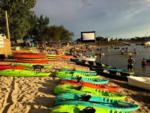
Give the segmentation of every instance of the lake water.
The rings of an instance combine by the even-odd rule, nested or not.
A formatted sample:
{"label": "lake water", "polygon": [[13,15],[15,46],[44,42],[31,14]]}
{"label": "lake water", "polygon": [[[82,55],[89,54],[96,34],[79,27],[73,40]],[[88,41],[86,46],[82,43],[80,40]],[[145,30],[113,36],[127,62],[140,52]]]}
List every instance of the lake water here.
{"label": "lake water", "polygon": [[127,70],[127,66],[128,54],[124,55],[121,55],[120,50],[122,49],[120,48],[125,48],[127,47],[129,51],[132,51],[133,52],[135,48],[137,53],[137,54],[132,57],[135,59],[134,68],[134,70],[137,76],[149,76],[150,78],[150,66],[146,66],[144,69],[141,67],[141,63],[143,56],[146,59],[150,59],[150,47],[148,48],[144,48],[144,46],[136,45],[132,45],[130,46],[120,46],[119,48],[121,49],[108,48],[103,48],[103,53],[104,51],[105,55],[102,59],[102,62],[106,64],[108,64],[115,67],[120,68],[126,68]]}

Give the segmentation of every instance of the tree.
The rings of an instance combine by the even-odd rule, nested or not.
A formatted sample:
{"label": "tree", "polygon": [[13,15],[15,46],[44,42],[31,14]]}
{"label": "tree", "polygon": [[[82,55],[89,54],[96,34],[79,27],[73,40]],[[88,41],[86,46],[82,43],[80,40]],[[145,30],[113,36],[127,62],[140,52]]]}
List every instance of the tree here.
{"label": "tree", "polygon": [[32,26],[29,32],[29,36],[30,35],[34,36],[36,40],[41,41],[52,41],[50,40],[55,41],[68,41],[72,39],[73,33],[69,31],[63,26],[58,26],[52,25],[54,26],[49,26],[49,21],[48,17],[43,17],[42,15],[39,17],[35,16],[37,15],[32,15],[34,16],[31,16],[31,21],[30,21],[32,24]]}
{"label": "tree", "polygon": [[12,38],[20,38],[24,37],[27,33],[31,26],[30,22],[29,21],[30,18],[33,13],[31,10],[35,5],[36,1],[37,0],[0,0],[0,27],[1,25],[0,30],[1,32],[6,33],[5,18],[4,12],[7,10],[8,14],[9,23],[10,29],[10,33]]}
{"label": "tree", "polygon": [[68,41],[72,40],[73,33],[69,31],[63,26],[58,26],[52,25],[54,26],[51,26],[47,29],[48,31],[47,30],[49,37],[47,40],[63,41]]}
{"label": "tree", "polygon": [[47,17],[43,17],[43,15],[42,15],[39,17],[35,16],[37,15],[32,15],[30,18],[30,24],[32,25],[30,30],[29,31],[28,35],[31,35],[35,37],[37,41],[38,40],[41,41],[46,39],[47,35],[47,31],[49,22],[49,18]]}

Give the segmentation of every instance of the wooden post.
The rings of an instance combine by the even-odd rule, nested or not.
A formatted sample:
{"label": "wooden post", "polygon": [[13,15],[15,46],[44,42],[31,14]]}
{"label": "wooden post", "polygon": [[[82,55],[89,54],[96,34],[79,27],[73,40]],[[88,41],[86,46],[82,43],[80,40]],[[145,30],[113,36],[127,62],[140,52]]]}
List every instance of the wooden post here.
{"label": "wooden post", "polygon": [[10,33],[9,29],[8,16],[7,11],[5,11],[5,16],[6,22],[7,34],[8,39],[10,39]]}

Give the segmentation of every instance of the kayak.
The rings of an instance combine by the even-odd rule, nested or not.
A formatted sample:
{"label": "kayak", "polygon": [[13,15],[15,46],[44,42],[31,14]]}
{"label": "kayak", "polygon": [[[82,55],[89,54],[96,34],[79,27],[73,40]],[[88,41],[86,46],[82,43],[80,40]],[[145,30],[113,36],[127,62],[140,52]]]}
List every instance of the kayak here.
{"label": "kayak", "polygon": [[128,84],[134,86],[147,90],[149,90],[150,92],[150,78],[148,77],[140,77],[132,76],[128,76]]}
{"label": "kayak", "polygon": [[48,76],[51,74],[49,73],[43,72],[39,72],[27,70],[23,70],[9,69],[5,69],[7,70],[2,70],[0,71],[0,75],[5,76],[11,76],[22,77],[26,77],[37,76],[41,77],[39,76]]}
{"label": "kayak", "polygon": [[47,57],[49,60],[56,60],[62,57],[62,55],[50,54],[48,54]]}
{"label": "kayak", "polygon": [[[36,64],[28,63],[13,63],[14,66],[23,66],[27,68],[34,68],[32,67]],[[51,69],[53,67],[51,65],[47,64],[37,64],[40,65],[44,66],[45,69]]]}
{"label": "kayak", "polygon": [[33,60],[29,59],[19,59],[15,60],[16,62],[27,63],[48,63],[49,61],[50,60],[40,59]]}
{"label": "kayak", "polygon": [[59,72],[62,72],[75,74],[90,75],[97,75],[96,71],[88,71],[74,70],[68,69],[64,69]]}
{"label": "kayak", "polygon": [[110,78],[115,79],[124,80],[122,81],[127,81],[127,76],[131,76],[130,75],[132,76],[136,73],[132,72],[127,71],[129,70],[123,69],[109,68],[100,68],[95,70],[98,74],[103,75]]}
{"label": "kayak", "polygon": [[107,80],[100,79],[96,78],[92,78],[88,77],[89,78],[85,77],[79,77],[70,76],[61,78],[63,80],[77,80],[77,78],[80,78],[80,81],[89,82],[89,83],[98,84],[108,84],[109,81]]}
{"label": "kayak", "polygon": [[61,78],[68,77],[77,77],[78,76],[88,78],[95,78],[96,79],[101,77],[97,75],[96,76],[94,75],[88,75],[78,74],[74,74],[62,72],[57,72],[56,76],[57,74],[57,77]]}
{"label": "kayak", "polygon": [[[132,112],[138,109],[139,107],[140,106],[136,105],[130,103],[120,102],[115,102],[114,104],[110,104],[104,103],[106,104],[101,103],[97,104],[98,103],[91,104],[90,102],[78,101],[69,101],[65,102],[62,102],[62,104],[55,107],[51,110],[51,113],[82,113],[80,112],[85,113],[127,113]],[[89,112],[92,111],[94,112]]]}
{"label": "kayak", "polygon": [[66,56],[68,55],[64,55],[60,57],[64,59],[70,59],[75,57],[73,56],[68,56],[70,55]]}
{"label": "kayak", "polygon": [[40,53],[24,53],[20,52],[16,52],[14,53],[13,54],[14,58],[21,58],[34,59],[39,59],[46,58],[46,54]]}
{"label": "kayak", "polygon": [[13,69],[24,70],[24,66],[15,66],[9,65],[5,65],[1,64],[3,65],[0,64],[0,70],[11,69]]}
{"label": "kayak", "polygon": [[73,70],[65,68],[66,69],[61,70],[64,72],[68,72],[69,74],[69,72],[80,73],[84,74],[97,75],[96,71],[85,71],[81,70],[83,71],[79,70]]}
{"label": "kayak", "polygon": [[81,59],[77,58],[71,58],[70,61],[75,62],[79,61]]}
{"label": "kayak", "polygon": [[70,93],[81,94],[90,93],[90,95],[95,96],[97,96],[101,98],[106,98],[112,100],[110,99],[115,100],[123,100],[127,97],[125,96],[124,96],[118,93],[113,93],[100,90],[87,87],[76,86],[65,84],[63,85],[59,85],[54,88],[54,93],[58,94],[63,93],[69,92]]}
{"label": "kayak", "polygon": [[77,105],[77,104],[79,105],[88,106],[96,108],[101,108],[106,109],[106,108],[110,110],[113,108],[115,110],[121,110],[123,112],[127,112],[127,109],[131,111],[134,109],[135,110],[139,108],[139,106],[134,104],[123,101],[118,101],[114,100],[110,101],[106,99],[102,99],[98,97],[94,96],[86,95],[77,94],[69,93],[64,93],[62,94],[61,94],[57,96],[56,95],[56,100],[55,105],[63,105],[61,104],[67,105],[65,104],[72,105]]}
{"label": "kayak", "polygon": [[88,87],[101,90],[111,92],[119,92],[119,88],[115,86],[111,86],[100,84],[96,84],[87,82],[83,82],[83,81],[79,83],[77,81],[73,80],[62,80],[61,83],[63,84],[67,84],[74,85],[78,86],[82,84],[82,86]]}

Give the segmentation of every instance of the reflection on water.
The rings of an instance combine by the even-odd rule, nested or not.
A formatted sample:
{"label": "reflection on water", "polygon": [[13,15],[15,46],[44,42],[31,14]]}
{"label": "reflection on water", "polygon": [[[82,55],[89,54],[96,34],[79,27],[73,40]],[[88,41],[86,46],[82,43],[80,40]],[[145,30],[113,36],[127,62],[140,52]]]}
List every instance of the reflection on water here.
{"label": "reflection on water", "polygon": [[103,63],[111,65],[118,68],[127,68],[127,66],[128,54],[121,55],[121,51],[120,53],[121,48],[128,48],[129,51],[132,52],[134,51],[135,48],[137,53],[138,54],[134,55],[135,62],[134,65],[134,71],[135,71],[137,76],[149,76],[150,78],[150,66],[145,66],[147,67],[143,68],[142,69],[141,62],[143,58],[148,59],[150,59],[150,47],[148,48],[144,48],[144,46],[130,45],[132,46],[122,46],[116,49],[110,48],[104,48],[103,50],[105,53],[105,57],[103,57]]}

